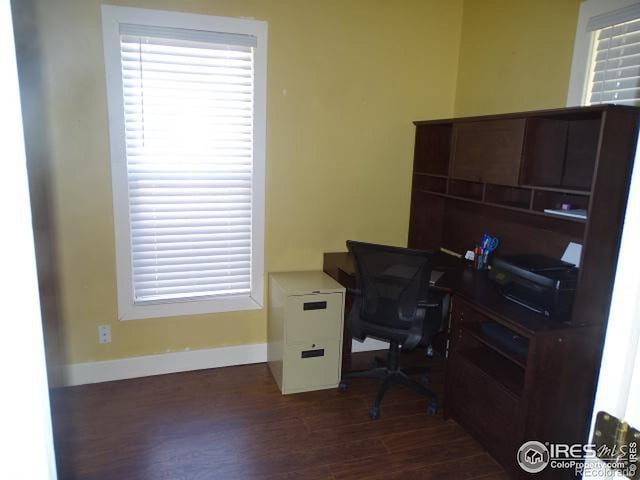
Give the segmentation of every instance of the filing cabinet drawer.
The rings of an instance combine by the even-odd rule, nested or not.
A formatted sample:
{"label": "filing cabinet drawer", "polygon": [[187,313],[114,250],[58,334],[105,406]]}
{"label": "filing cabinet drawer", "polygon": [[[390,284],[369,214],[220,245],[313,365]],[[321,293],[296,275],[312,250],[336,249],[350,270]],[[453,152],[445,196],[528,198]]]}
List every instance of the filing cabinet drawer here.
{"label": "filing cabinet drawer", "polygon": [[322,388],[330,388],[335,387],[339,384],[341,355],[340,339],[317,343],[304,343],[293,345],[289,344],[285,346],[284,363],[284,378],[283,393],[294,393]]}
{"label": "filing cabinet drawer", "polygon": [[342,316],[342,293],[331,293],[328,294],[296,295],[287,297],[285,304],[285,315],[288,317],[285,340],[287,344],[295,344],[312,339],[318,341],[322,340],[339,339],[341,334]]}

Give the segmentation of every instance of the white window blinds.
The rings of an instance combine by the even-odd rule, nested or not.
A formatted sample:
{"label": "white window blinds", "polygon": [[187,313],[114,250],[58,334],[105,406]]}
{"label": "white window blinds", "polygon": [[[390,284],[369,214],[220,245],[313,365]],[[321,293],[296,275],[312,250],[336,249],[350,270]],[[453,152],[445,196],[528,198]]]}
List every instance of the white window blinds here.
{"label": "white window blinds", "polygon": [[120,24],[120,38],[125,129],[133,299],[138,304],[249,294],[251,288],[253,132],[254,102],[254,54],[255,38],[251,36]]}
{"label": "white window blinds", "polygon": [[[586,104],[613,103],[627,105],[640,105],[640,22],[639,13],[637,8],[633,11],[621,12],[616,16],[611,15],[593,18],[588,28],[595,31],[594,50],[589,82],[586,97]],[[607,25],[612,21],[618,21],[622,18],[621,13],[637,17],[628,21]]]}

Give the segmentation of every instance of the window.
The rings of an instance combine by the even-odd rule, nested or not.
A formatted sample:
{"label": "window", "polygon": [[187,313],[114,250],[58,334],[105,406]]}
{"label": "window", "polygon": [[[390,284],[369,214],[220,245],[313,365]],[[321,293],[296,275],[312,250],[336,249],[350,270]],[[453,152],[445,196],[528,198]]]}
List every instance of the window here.
{"label": "window", "polygon": [[588,105],[604,103],[613,103],[627,105],[640,105],[640,1],[614,0],[610,2],[599,2],[595,0],[588,0],[581,5],[575,44],[568,100],[568,105]]}
{"label": "window", "polygon": [[266,53],[266,23],[260,21],[106,6],[102,7],[109,118],[115,232],[118,303],[119,316],[121,320],[261,308],[263,297],[264,179]]}
{"label": "window", "polygon": [[613,103],[632,105],[638,105],[640,100],[640,18],[631,21],[612,25],[594,31],[595,38],[585,100],[585,104]]}

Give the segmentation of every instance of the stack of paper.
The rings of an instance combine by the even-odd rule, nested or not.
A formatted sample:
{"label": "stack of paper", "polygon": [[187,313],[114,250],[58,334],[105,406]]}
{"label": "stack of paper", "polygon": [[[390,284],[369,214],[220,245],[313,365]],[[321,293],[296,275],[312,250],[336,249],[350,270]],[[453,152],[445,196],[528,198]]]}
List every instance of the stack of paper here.
{"label": "stack of paper", "polygon": [[564,216],[573,218],[586,219],[587,217],[587,211],[583,209],[560,210],[558,209],[545,209],[544,212],[550,214]]}

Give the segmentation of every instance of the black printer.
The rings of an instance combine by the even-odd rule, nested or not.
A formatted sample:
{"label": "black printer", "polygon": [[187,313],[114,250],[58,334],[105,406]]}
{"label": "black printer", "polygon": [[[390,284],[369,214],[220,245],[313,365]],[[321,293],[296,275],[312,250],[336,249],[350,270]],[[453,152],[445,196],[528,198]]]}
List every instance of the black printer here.
{"label": "black printer", "polygon": [[539,255],[529,255],[521,254],[494,258],[489,273],[489,277],[498,284],[501,294],[506,298],[536,312],[558,321],[569,322],[578,275],[578,269],[573,265],[564,261]]}

